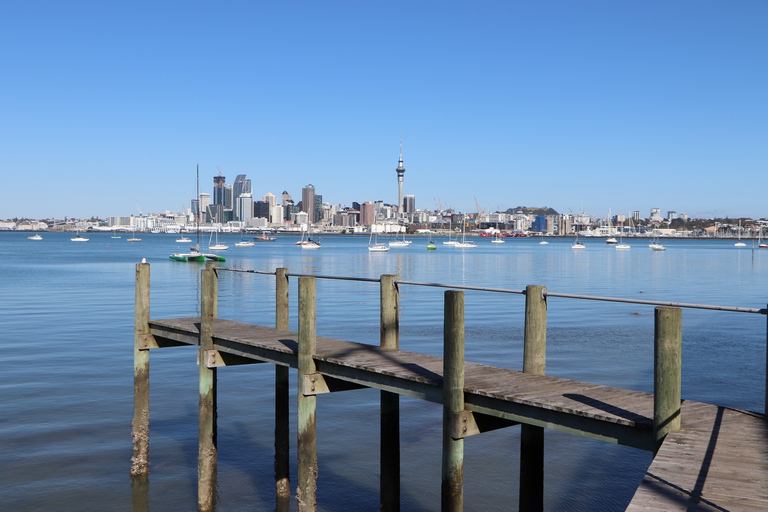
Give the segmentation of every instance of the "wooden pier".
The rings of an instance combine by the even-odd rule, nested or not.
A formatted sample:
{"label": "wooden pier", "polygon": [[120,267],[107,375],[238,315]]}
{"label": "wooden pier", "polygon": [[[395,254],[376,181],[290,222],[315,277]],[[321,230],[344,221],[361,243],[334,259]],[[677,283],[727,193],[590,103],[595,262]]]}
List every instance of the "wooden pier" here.
{"label": "wooden pier", "polygon": [[198,509],[211,511],[216,461],[216,371],[231,365],[261,363],[276,365],[276,509],[285,508],[291,488],[288,479],[288,368],[298,369],[298,479],[296,491],[299,510],[315,510],[317,468],[315,418],[318,395],[363,387],[381,389],[381,510],[399,510],[399,394],[443,404],[443,457],[442,510],[463,510],[463,438],[490,430],[518,425],[522,427],[519,510],[543,510],[544,434],[548,428],[650,451],[657,453],[627,510],[768,510],[768,426],[764,415],[680,400],[681,311],[677,308],[656,308],[655,351],[655,392],[651,394],[545,376],[546,330],[545,287],[529,286],[526,290],[525,352],[522,372],[464,361],[463,291],[450,290],[445,292],[444,358],[399,350],[397,296],[394,276],[381,276],[381,337],[379,346],[315,336],[315,277],[299,277],[299,333],[288,331],[288,270],[276,270],[276,328],[216,318],[216,269],[210,265],[203,273],[201,318],[149,319],[149,265],[137,264],[135,361],[134,454],[132,473],[135,479],[146,478],[149,430],[148,353],[151,349],[187,345],[200,346],[200,443],[198,473]]}

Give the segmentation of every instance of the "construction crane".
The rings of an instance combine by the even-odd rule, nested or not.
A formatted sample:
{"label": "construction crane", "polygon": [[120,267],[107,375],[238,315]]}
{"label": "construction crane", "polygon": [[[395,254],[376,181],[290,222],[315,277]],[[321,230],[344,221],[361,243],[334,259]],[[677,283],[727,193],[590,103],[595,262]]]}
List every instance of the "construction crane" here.
{"label": "construction crane", "polygon": [[222,176],[223,172],[217,164],[216,167],[217,168],[219,172],[219,176]]}
{"label": "construction crane", "polygon": [[476,202],[477,214],[476,225],[477,229],[481,229],[481,223],[484,212],[484,210],[480,207],[478,202],[476,196],[474,196],[475,204]]}

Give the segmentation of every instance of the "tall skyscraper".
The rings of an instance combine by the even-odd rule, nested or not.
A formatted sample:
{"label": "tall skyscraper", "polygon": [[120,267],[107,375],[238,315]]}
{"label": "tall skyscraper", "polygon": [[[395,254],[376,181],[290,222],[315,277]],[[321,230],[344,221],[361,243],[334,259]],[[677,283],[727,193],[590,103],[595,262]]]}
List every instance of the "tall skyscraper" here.
{"label": "tall skyscraper", "polygon": [[372,225],[375,221],[375,208],[374,203],[370,201],[366,201],[361,205],[360,210],[360,223],[364,225]]}
{"label": "tall skyscraper", "polygon": [[398,184],[398,196],[397,211],[397,215],[398,221],[402,215],[403,211],[403,181],[404,177],[405,169],[403,165],[402,150],[402,138],[400,141],[400,154],[399,158],[398,167],[396,168]]}
{"label": "tall skyscraper", "polygon": [[[251,189],[251,180],[246,178],[245,174],[237,175],[237,176],[233,185],[233,199],[234,203],[233,214],[234,220],[248,220],[243,217],[243,210],[241,207],[243,203],[240,199],[244,194],[248,194],[252,202]],[[252,205],[249,213],[248,219],[252,218]]]}
{"label": "tall skyscraper", "polygon": [[219,170],[219,175],[213,178],[214,185],[213,190],[213,205],[220,205],[224,206],[226,201],[225,192],[226,187],[225,178],[222,174],[221,170]]}
{"label": "tall skyscraper", "polygon": [[308,213],[308,221],[310,224],[315,222],[315,189],[311,183],[302,189],[302,207],[301,211]]}
{"label": "tall skyscraper", "polygon": [[415,206],[415,195],[405,195],[403,201],[404,201],[403,205],[404,213],[408,214],[412,214],[416,211]]}

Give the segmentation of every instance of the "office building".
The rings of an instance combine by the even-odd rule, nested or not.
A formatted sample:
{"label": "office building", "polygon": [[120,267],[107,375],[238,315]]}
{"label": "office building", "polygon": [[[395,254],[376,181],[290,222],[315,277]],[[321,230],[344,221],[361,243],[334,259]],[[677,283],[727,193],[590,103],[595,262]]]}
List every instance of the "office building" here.
{"label": "office building", "polygon": [[307,222],[311,224],[315,222],[315,212],[316,208],[315,197],[315,188],[311,183],[302,189],[302,194],[301,211],[307,213],[308,217]]}

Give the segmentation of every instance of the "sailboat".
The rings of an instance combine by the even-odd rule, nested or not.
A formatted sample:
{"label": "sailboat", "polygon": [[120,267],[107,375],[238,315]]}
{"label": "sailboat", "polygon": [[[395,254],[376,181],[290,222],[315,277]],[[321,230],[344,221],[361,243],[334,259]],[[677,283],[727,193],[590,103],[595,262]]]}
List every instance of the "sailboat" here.
{"label": "sailboat", "polygon": [[237,247],[254,247],[255,243],[251,240],[248,240],[244,238],[241,238],[241,241],[235,243],[236,248]]}
{"label": "sailboat", "polygon": [[413,242],[405,239],[405,235],[403,234],[404,235],[400,238],[395,237],[395,239],[394,240],[390,240],[389,245],[390,247],[397,248],[407,247]]}
{"label": "sailboat", "polygon": [[572,249],[577,250],[581,250],[585,249],[585,245],[580,242],[579,243],[578,231],[576,231],[576,236],[575,240],[572,245]]}
{"label": "sailboat", "polygon": [[493,238],[491,242],[494,243],[498,244],[505,243],[505,240],[502,239],[500,230],[499,232],[498,230],[498,224],[497,222],[496,231]]}
{"label": "sailboat", "polygon": [[541,245],[548,245],[549,243],[549,242],[543,239],[543,232],[541,232],[540,237],[541,239],[539,243]]}
{"label": "sailboat", "polygon": [[[175,261],[186,262],[201,262],[205,261],[205,255],[199,252],[199,212],[195,212],[196,236],[197,243],[194,247],[190,247],[190,253],[176,253],[169,255],[169,258]],[[197,196],[199,199],[199,164],[197,170]]]}
{"label": "sailboat", "polygon": [[761,234],[762,236],[762,225],[759,229],[758,243],[758,247],[761,248],[768,248],[768,243],[762,241]]}
{"label": "sailboat", "polygon": [[390,248],[390,244],[382,243],[377,243],[377,236],[374,240],[374,230],[372,229],[369,237],[368,252],[387,252]]}
{"label": "sailboat", "polygon": [[456,242],[456,240],[451,239],[452,228],[451,221],[449,221],[449,238],[447,241],[443,241],[443,245],[446,245],[455,246]]}
{"label": "sailboat", "polygon": [[210,242],[213,238],[214,233],[211,233],[211,235],[209,239],[209,244],[208,249],[211,250],[226,250],[230,247],[229,246],[223,243],[219,243],[218,238],[218,231],[215,232],[216,237],[215,242],[212,246]]}
{"label": "sailboat", "polygon": [[78,230],[76,236],[76,237],[71,238],[71,241],[76,242],[85,242],[89,241],[89,238],[84,237],[78,233],[80,232]]}
{"label": "sailboat", "polygon": [[462,223],[462,237],[461,242],[455,242],[454,246],[457,248],[473,248],[477,247],[477,244],[471,241],[467,242],[465,239],[465,229],[466,223],[465,218]]}
{"label": "sailboat", "polygon": [[433,251],[436,250],[436,245],[432,239],[431,236],[431,231],[428,238],[427,250],[429,251]]}
{"label": "sailboat", "polygon": [[734,244],[734,246],[739,247],[745,247],[746,245],[745,243],[741,241],[741,220],[739,220],[738,240],[738,242]]}
{"label": "sailboat", "polygon": [[659,244],[658,236],[655,236],[649,244],[649,248],[650,248],[654,251],[665,251],[666,249],[664,245],[660,243]]}
{"label": "sailboat", "polygon": [[630,249],[630,245],[623,242],[623,239],[624,229],[622,224],[620,232],[619,242],[614,246],[616,250],[626,250]]}
{"label": "sailboat", "polygon": [[136,242],[141,241],[141,239],[135,236],[135,227],[132,231],[132,233],[131,237],[126,239],[129,242]]}

